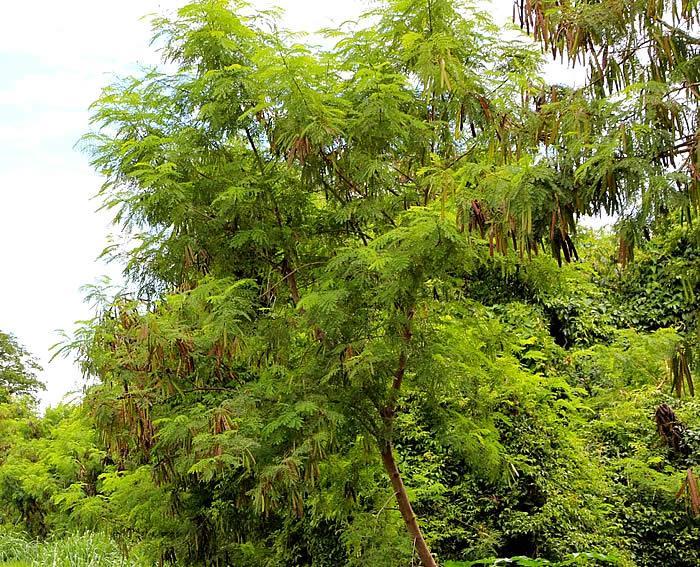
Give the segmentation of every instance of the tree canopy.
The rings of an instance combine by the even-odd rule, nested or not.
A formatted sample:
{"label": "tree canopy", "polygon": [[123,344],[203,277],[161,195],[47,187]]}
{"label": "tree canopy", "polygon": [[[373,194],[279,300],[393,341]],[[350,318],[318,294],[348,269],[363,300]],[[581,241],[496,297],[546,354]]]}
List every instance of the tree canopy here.
{"label": "tree canopy", "polygon": [[37,378],[37,373],[41,371],[41,368],[36,360],[18,341],[14,335],[6,333],[0,331],[0,398],[15,395],[23,395],[32,396],[45,387]]}
{"label": "tree canopy", "polygon": [[[581,88],[548,84],[541,73],[545,55],[529,37],[502,33],[482,10],[459,0],[386,0],[356,22],[325,32],[325,48],[282,28],[277,11],[259,12],[243,1],[201,0],[154,21],[154,39],[165,65],[113,82],[92,106],[93,130],[82,142],[105,181],[99,195],[125,237],[104,254],[123,263],[128,284],[122,290],[91,289],[97,312],[63,348],[75,355],[93,381],[81,406],[47,415],[48,430],[32,436],[14,413],[15,440],[0,462],[0,497],[12,501],[7,518],[34,524],[36,532],[105,525],[120,541],[137,542],[154,561],[196,565],[407,565],[479,560],[496,555],[564,564],[696,565],[700,490],[697,474],[700,411],[685,395],[694,393],[698,237],[696,159],[694,2],[517,2],[517,20],[548,51],[589,67],[589,81]],[[604,212],[618,218],[616,236],[581,231],[579,218]]]}

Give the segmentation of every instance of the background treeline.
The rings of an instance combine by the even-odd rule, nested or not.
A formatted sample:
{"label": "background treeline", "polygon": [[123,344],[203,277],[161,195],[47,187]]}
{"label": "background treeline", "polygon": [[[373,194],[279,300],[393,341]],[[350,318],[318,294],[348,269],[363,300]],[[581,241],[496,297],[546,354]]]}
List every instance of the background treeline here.
{"label": "background treeline", "polygon": [[[522,564],[698,565],[700,409],[693,396],[698,344],[698,128],[697,1],[516,2],[518,21],[548,52],[586,67],[589,77],[581,89],[549,84],[538,74],[544,55],[526,36],[503,36],[484,14],[457,0],[390,0],[357,24],[325,32],[335,47],[319,48],[280,28],[275,12],[257,13],[241,2],[204,0],[154,22],[155,40],[167,65],[113,83],[93,106],[93,132],[83,140],[94,166],[107,179],[99,195],[123,233],[104,255],[124,263],[125,289],[90,288],[95,314],[62,347],[78,359],[90,383],[80,404],[35,415],[31,364],[12,336],[6,339],[28,369],[5,380],[0,486],[4,524],[43,541],[33,546],[35,556],[63,534],[98,532],[132,554],[128,561],[190,565],[433,565],[509,556]],[[617,218],[615,234],[591,234],[576,228],[579,217],[602,212]]]}

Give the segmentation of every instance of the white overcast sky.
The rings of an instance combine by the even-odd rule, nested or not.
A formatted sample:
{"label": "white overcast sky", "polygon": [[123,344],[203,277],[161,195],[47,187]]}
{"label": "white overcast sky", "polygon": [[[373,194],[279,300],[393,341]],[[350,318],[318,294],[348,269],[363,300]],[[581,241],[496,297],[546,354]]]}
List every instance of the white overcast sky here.
{"label": "white overcast sky", "polygon": [[[89,316],[89,308],[82,303],[81,285],[95,282],[101,274],[115,275],[115,268],[96,261],[110,230],[107,216],[95,213],[98,203],[90,199],[98,189],[102,180],[90,170],[86,157],[73,148],[76,142],[88,129],[88,106],[112,76],[136,71],[139,65],[158,61],[148,44],[151,30],[143,15],[173,10],[187,2],[183,0],[0,0],[0,330],[12,332],[40,359],[45,369],[41,377],[48,386],[42,397],[43,405],[58,403],[67,392],[79,390],[82,382],[79,372],[69,360],[49,361],[49,347],[58,340],[57,329],[72,329],[75,321]],[[370,5],[366,0],[279,0],[275,3],[285,9],[287,26],[302,31],[312,31],[356,17]],[[490,10],[499,21],[505,21],[511,12],[512,0],[493,0]],[[252,0],[253,5],[267,6],[268,2]]]}

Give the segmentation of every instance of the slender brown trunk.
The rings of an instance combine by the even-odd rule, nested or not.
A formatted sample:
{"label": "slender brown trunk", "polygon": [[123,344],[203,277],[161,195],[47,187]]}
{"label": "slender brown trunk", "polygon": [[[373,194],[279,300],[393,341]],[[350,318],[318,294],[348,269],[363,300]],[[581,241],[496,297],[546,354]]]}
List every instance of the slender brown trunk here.
{"label": "slender brown trunk", "polygon": [[392,487],[394,490],[398,507],[413,541],[416,550],[424,567],[437,567],[437,564],[424,538],[411,504],[399,470],[394,457],[393,448],[392,443],[388,442],[381,449],[381,454],[384,467],[391,480]]}
{"label": "slender brown trunk", "polygon": [[[287,281],[294,304],[297,305],[300,300],[296,277],[296,270],[291,268],[289,258],[285,255],[282,264],[282,272],[283,278]],[[265,165],[256,145],[250,129],[246,127],[245,130],[247,138],[254,154],[260,171],[261,177],[265,178]],[[283,223],[279,208],[275,198],[274,193],[270,193],[278,226],[282,229]]]}
{"label": "slender brown trunk", "polygon": [[290,263],[286,255],[283,260],[281,268],[283,276],[287,283],[295,306],[299,303],[300,299],[300,295],[298,289],[296,277],[296,270],[294,270],[290,267]]}
{"label": "slender brown trunk", "polygon": [[[384,424],[384,429],[379,446],[384,467],[389,477],[399,509],[417,552],[424,567],[438,567],[424,538],[411,504],[394,456],[393,441],[393,431],[398,399],[406,371],[408,355],[405,348],[399,355],[397,368],[395,372],[386,405],[382,408],[380,413]],[[412,337],[411,323],[415,312],[414,307],[405,310],[406,322],[400,336],[406,345],[410,344]]]}

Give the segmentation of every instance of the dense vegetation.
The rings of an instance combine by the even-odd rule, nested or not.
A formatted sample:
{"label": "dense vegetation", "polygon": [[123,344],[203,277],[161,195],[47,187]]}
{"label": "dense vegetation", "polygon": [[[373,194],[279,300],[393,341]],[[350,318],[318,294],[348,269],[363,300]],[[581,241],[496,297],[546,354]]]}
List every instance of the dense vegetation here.
{"label": "dense vegetation", "polygon": [[[36,413],[36,365],[11,335],[0,335],[0,560],[41,561],[67,538],[104,548],[104,564],[238,565],[491,565],[500,557],[522,565],[694,566],[700,564],[700,405],[694,397],[699,324],[695,297],[700,291],[700,246],[697,133],[697,3],[690,0],[528,2],[516,4],[518,21],[548,51],[588,67],[589,77],[582,89],[547,84],[539,72],[544,56],[528,36],[502,35],[483,13],[456,0],[389,0],[355,26],[326,31],[335,47],[318,49],[279,27],[275,13],[256,13],[241,2],[204,0],[153,23],[166,66],[114,83],[93,106],[94,130],[83,143],[106,181],[99,195],[125,236],[104,253],[125,265],[125,289],[89,288],[96,312],[61,349],[79,359],[88,381],[83,402]],[[577,224],[581,216],[603,212],[617,218],[615,233],[586,231]],[[5,540],[26,551],[25,557],[3,553]],[[65,564],[94,564],[86,557]]]}

